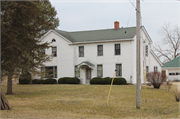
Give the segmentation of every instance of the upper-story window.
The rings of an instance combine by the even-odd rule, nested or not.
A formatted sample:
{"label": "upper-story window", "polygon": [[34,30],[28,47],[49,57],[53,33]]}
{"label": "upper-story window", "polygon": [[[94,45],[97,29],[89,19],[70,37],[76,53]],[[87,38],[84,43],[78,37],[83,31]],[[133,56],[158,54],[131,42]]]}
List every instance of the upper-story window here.
{"label": "upper-story window", "polygon": [[146,56],[148,56],[148,45],[146,45]]}
{"label": "upper-story window", "polygon": [[97,46],[98,56],[103,56],[103,45],[99,45]]}
{"label": "upper-story window", "polygon": [[120,55],[120,44],[115,44],[115,55]]}
{"label": "upper-story window", "polygon": [[52,42],[56,42],[56,40],[54,39],[52,39]]}
{"label": "upper-story window", "polygon": [[84,46],[79,46],[79,57],[84,57]]}
{"label": "upper-story window", "polygon": [[116,76],[122,76],[122,64],[116,64]]}
{"label": "upper-story window", "polygon": [[154,72],[157,72],[158,71],[158,67],[156,66],[154,66]]}
{"label": "upper-story window", "polygon": [[52,47],[52,56],[55,57],[57,56],[57,47]]}

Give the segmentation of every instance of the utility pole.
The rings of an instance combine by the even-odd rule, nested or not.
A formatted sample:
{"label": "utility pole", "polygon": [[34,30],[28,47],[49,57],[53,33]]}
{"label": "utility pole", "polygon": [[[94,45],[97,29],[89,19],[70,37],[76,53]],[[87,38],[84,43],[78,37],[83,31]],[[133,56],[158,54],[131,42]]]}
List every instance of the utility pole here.
{"label": "utility pole", "polygon": [[136,72],[137,70],[136,75],[136,108],[139,109],[141,108],[141,81],[140,70],[141,72],[140,67],[141,69],[140,64],[141,60],[140,59],[140,42],[141,44],[140,39],[140,0],[136,0]]}

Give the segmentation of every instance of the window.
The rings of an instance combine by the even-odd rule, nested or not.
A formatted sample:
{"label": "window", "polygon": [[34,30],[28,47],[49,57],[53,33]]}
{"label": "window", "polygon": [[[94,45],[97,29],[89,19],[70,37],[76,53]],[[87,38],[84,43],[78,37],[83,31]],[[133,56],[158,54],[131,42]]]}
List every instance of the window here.
{"label": "window", "polygon": [[79,57],[84,57],[84,46],[79,46]]}
{"label": "window", "polygon": [[146,45],[146,56],[148,56],[148,45]]}
{"label": "window", "polygon": [[55,57],[57,56],[57,47],[52,47],[52,56]]}
{"label": "window", "polygon": [[146,66],[146,74],[149,73],[149,68],[150,67]]}
{"label": "window", "polygon": [[115,44],[115,55],[120,55],[120,44]]}
{"label": "window", "polygon": [[40,52],[40,54],[45,54],[45,49],[41,49]]}
{"label": "window", "polygon": [[154,72],[157,72],[158,71],[158,67],[156,66],[154,66]]}
{"label": "window", "polygon": [[172,73],[169,73],[169,75],[172,75]]}
{"label": "window", "polygon": [[103,45],[98,45],[97,49],[98,51],[98,56],[103,56]]}
{"label": "window", "polygon": [[179,73],[176,73],[176,75],[179,75]]}
{"label": "window", "polygon": [[47,67],[42,67],[41,69],[43,79],[44,78],[57,78],[57,66],[49,66]]}
{"label": "window", "polygon": [[122,76],[122,64],[116,64],[116,76]]}
{"label": "window", "polygon": [[75,77],[80,77],[80,67],[79,69],[76,65],[75,67]]}
{"label": "window", "polygon": [[52,42],[56,42],[56,40],[54,39],[52,39]]}
{"label": "window", "polygon": [[103,66],[101,65],[97,65],[97,77],[103,77]]}

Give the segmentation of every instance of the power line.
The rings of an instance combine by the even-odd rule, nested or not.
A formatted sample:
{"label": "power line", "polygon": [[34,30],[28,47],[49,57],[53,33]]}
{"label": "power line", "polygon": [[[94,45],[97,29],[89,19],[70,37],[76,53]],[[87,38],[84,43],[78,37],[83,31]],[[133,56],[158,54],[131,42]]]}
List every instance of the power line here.
{"label": "power line", "polygon": [[134,4],[134,0],[133,3],[129,0],[130,2],[134,7],[136,9],[135,5]]}
{"label": "power line", "polygon": [[[134,6],[132,6],[130,12],[127,24],[127,28],[129,23],[129,22],[132,10],[132,7]],[[134,0],[133,1],[132,5],[133,4],[134,4]],[[131,2],[131,1],[130,0],[130,2]]]}

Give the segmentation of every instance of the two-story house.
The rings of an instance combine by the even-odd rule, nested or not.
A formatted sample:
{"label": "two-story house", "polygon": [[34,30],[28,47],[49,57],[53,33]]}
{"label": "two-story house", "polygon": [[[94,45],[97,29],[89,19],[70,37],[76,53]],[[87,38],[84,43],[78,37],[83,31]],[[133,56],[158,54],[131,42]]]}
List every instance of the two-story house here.
{"label": "two-story house", "polygon": [[[115,27],[112,29],[92,30],[86,31],[70,32],[59,30],[51,30],[44,35],[41,39],[45,42],[52,42],[52,48],[45,49],[45,53],[53,56],[52,61],[44,63],[46,67],[42,68],[49,74],[54,74],[50,77],[58,80],[58,79],[62,77],[78,77],[81,81],[82,84],[89,84],[90,80],[94,77],[113,77],[114,72],[116,72],[115,77],[124,77],[128,83],[136,84],[136,27],[119,28],[119,22],[115,21],[114,24]],[[151,49],[152,41],[145,28],[142,25],[141,30],[141,79],[143,83],[143,67],[147,72],[156,71],[160,71],[161,73],[161,68],[162,64],[156,56]]]}

